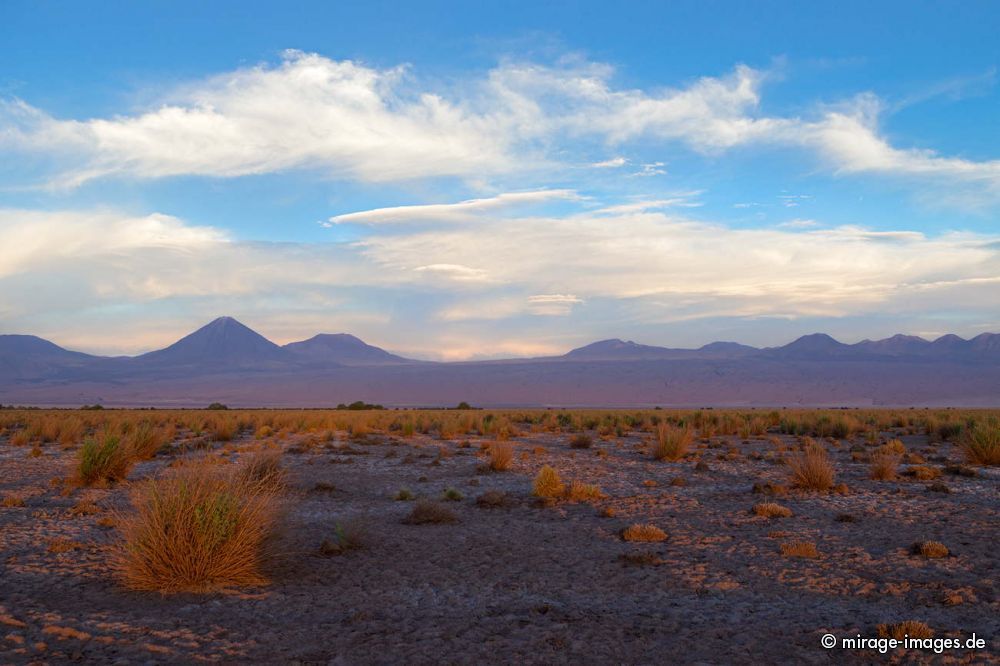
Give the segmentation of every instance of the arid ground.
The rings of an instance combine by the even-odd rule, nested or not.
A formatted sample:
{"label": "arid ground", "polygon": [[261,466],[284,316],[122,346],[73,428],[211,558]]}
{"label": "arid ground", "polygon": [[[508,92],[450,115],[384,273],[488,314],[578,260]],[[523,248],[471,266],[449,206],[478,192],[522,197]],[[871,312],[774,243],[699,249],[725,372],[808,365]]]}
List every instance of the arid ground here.
{"label": "arid ground", "polygon": [[[946,412],[719,413],[631,412],[280,412],[5,412],[0,454],[0,663],[187,663],[191,662],[351,664],[524,663],[1000,663],[999,467],[971,464],[962,449],[959,423],[969,415]],[[203,593],[164,594],[128,589],[115,562],[132,489],[186,459],[238,465],[259,450],[279,450],[286,475],[277,558],[266,563],[267,584]],[[132,465],[125,481],[91,486],[74,483],[82,440],[99,427],[132,427],[141,420],[153,421],[163,439],[155,455]],[[985,638],[982,649],[824,650],[822,636],[869,637],[904,621],[922,622],[938,638]],[[808,432],[826,452],[836,476],[829,491],[795,487],[788,460],[800,455]],[[661,418],[693,429],[690,450],[673,461],[653,457]],[[600,488],[545,500],[533,494],[533,481],[544,465],[554,469],[568,488],[574,480]],[[457,522],[414,524],[405,521],[421,498],[452,511]],[[895,478],[872,479],[872,459],[898,438]],[[666,534],[661,541],[626,541],[622,533],[632,525],[654,525]],[[514,446],[509,470],[488,468],[497,441]],[[752,510],[765,502],[780,506],[757,511],[792,514],[765,518]],[[947,554],[916,546],[928,542],[944,544]]]}

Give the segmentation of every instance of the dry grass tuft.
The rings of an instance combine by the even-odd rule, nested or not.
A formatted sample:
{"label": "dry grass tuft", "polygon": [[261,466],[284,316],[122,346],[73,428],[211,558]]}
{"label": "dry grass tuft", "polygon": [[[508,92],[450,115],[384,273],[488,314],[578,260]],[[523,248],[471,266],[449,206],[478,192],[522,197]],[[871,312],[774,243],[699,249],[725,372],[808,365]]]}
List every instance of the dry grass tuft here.
{"label": "dry grass tuft", "polygon": [[827,453],[823,446],[814,442],[809,442],[803,452],[788,459],[787,464],[790,470],[792,482],[796,487],[815,490],[829,490],[834,484],[834,470]]}
{"label": "dry grass tuft", "polygon": [[912,620],[908,620],[903,622],[892,624],[879,624],[877,627],[877,633],[879,638],[892,638],[901,641],[908,637],[920,639],[931,638],[934,636],[934,632],[926,623]]}
{"label": "dry grass tuft", "polygon": [[935,541],[916,542],[911,547],[911,554],[918,555],[928,559],[936,559],[948,557],[950,553],[949,549],[942,543]]}
{"label": "dry grass tuft", "polygon": [[796,542],[788,542],[780,545],[780,551],[783,556],[788,557],[811,558],[818,558],[820,554],[814,543],[802,541]]}
{"label": "dry grass tuft", "polygon": [[14,495],[6,495],[0,502],[0,507],[9,508],[21,507],[25,506],[25,502],[22,497]]}
{"label": "dry grass tuft", "polygon": [[410,514],[404,518],[403,523],[412,525],[435,524],[446,524],[458,522],[456,514],[450,509],[440,503],[428,500],[418,500]]}
{"label": "dry grass tuft", "polygon": [[987,423],[978,423],[973,427],[966,430],[961,440],[961,446],[969,462],[975,464],[993,466],[1000,465],[1000,422],[991,421]]}
{"label": "dry grass tuft", "polygon": [[794,515],[790,509],[774,502],[756,503],[752,509],[752,513],[757,516],[768,518],[787,517]]}
{"label": "dry grass tuft", "polygon": [[140,483],[132,492],[133,512],[118,518],[122,539],[117,559],[117,567],[123,583],[131,589],[168,593],[183,592],[206,592],[234,586],[262,585],[268,582],[262,570],[271,556],[279,518],[279,508],[274,488],[252,480],[244,473],[229,473],[219,466],[189,465],[176,468],[172,473]]}
{"label": "dry grass tuft", "polygon": [[592,438],[586,434],[580,433],[573,437],[570,441],[570,447],[574,449],[590,449],[593,443]]}
{"label": "dry grass tuft", "polygon": [[656,526],[651,524],[634,524],[623,530],[622,535],[622,539],[629,542],[660,542],[667,539],[667,535],[663,530]]}
{"label": "dry grass tuft", "polygon": [[85,439],[78,453],[76,480],[83,485],[90,486],[107,485],[124,479],[134,464],[134,456],[127,446],[118,435],[105,431],[96,436]]}
{"label": "dry grass tuft", "polygon": [[514,456],[514,449],[511,443],[504,441],[495,441],[490,444],[489,449],[490,460],[489,461],[489,468],[494,471],[504,471],[508,470],[512,467]]}
{"label": "dry grass tuft", "polygon": [[937,468],[924,465],[917,465],[912,467],[911,467],[904,472],[905,475],[914,477],[918,480],[935,480],[941,476],[941,470]]}
{"label": "dry grass tuft", "polygon": [[237,473],[237,482],[250,486],[259,486],[261,490],[269,492],[278,492],[284,488],[286,479],[285,472],[281,465],[282,454],[279,449],[257,451],[249,456],[239,467]]}
{"label": "dry grass tuft", "polygon": [[636,551],[623,554],[619,558],[625,565],[640,566],[660,566],[666,562],[654,552],[650,551]]}
{"label": "dry grass tuft", "polygon": [[597,485],[583,483],[574,479],[566,491],[566,498],[572,501],[586,501],[604,499],[605,495]]}
{"label": "dry grass tuft", "polygon": [[482,508],[505,508],[516,504],[515,500],[505,492],[497,490],[488,490],[476,498],[476,505]]}
{"label": "dry grass tuft", "polygon": [[889,481],[897,478],[897,472],[901,459],[899,455],[886,449],[880,449],[872,453],[870,465],[870,477],[874,480]]}
{"label": "dry grass tuft", "polygon": [[545,464],[541,469],[536,476],[533,482],[533,494],[538,497],[545,498],[555,498],[564,494],[565,486],[555,469]]}
{"label": "dry grass tuft", "polygon": [[683,457],[689,450],[693,437],[691,430],[674,427],[661,422],[657,427],[656,434],[656,440],[653,451],[653,456],[656,460],[665,461],[676,461]]}

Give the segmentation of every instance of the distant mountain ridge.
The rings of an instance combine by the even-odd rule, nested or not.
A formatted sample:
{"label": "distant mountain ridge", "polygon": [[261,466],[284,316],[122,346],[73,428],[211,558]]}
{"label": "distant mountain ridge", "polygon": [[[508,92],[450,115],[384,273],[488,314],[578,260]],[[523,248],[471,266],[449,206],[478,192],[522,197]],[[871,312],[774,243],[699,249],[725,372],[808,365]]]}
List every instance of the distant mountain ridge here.
{"label": "distant mountain ridge", "polygon": [[361,400],[386,404],[449,404],[461,401],[494,405],[574,404],[599,406],[621,404],[785,404],[818,405],[835,399],[847,404],[899,404],[1000,405],[1000,335],[986,332],[969,340],[947,334],[932,341],[904,334],[846,345],[823,333],[808,334],[780,347],[757,348],[733,342],[713,342],[696,349],[675,349],[616,339],[600,340],[555,357],[438,363],[404,358],[345,333],[325,334],[279,346],[231,317],[220,317],[167,347],[133,357],[102,357],[68,350],[34,335],[0,335],[0,401],[30,404],[79,404],[110,401],[122,404],[189,404],[198,395],[217,399],[227,395],[246,404],[318,405]]}

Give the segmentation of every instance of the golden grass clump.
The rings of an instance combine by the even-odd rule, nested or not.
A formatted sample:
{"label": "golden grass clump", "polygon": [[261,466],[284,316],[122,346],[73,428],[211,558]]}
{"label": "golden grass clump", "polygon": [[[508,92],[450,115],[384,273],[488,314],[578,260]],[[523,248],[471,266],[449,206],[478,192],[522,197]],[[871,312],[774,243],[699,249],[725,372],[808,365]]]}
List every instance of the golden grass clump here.
{"label": "golden grass clump", "polygon": [[510,469],[513,463],[514,453],[513,445],[505,441],[495,441],[489,444],[489,468],[494,471],[505,471]]}
{"label": "golden grass clump", "polygon": [[125,444],[137,459],[146,460],[153,458],[166,441],[161,432],[147,421],[142,421],[131,429],[125,439]]}
{"label": "golden grass clump", "polygon": [[633,524],[622,531],[622,539],[629,542],[660,542],[666,540],[667,535],[663,530],[656,526],[651,524]]}
{"label": "golden grass clump", "polygon": [[593,441],[591,437],[584,433],[579,433],[572,438],[569,443],[571,448],[576,449],[587,449],[591,448]]}
{"label": "golden grass clump", "polygon": [[790,470],[792,483],[799,488],[817,490],[827,490],[834,486],[834,469],[823,446],[815,442],[809,441],[806,446],[804,451],[787,459],[787,464]]}
{"label": "golden grass clump", "polygon": [[603,499],[605,495],[597,485],[584,483],[574,479],[566,491],[566,498],[572,501],[583,501]]}
{"label": "golden grass clump", "polygon": [[991,466],[1000,465],[1000,422],[996,421],[976,423],[974,427],[968,428],[961,437],[960,445],[970,463]]}
{"label": "golden grass clump", "polygon": [[902,456],[907,453],[905,446],[901,440],[897,439],[892,439],[879,448],[883,451],[895,455]]}
{"label": "golden grass clump", "polygon": [[757,516],[768,518],[790,517],[794,514],[789,508],[773,502],[764,502],[753,505],[752,513]]}
{"label": "golden grass clump", "polygon": [[788,542],[780,545],[780,551],[782,555],[786,557],[813,558],[818,558],[820,554],[814,543],[802,541],[796,542]]}
{"label": "golden grass clump", "polygon": [[253,453],[239,467],[236,473],[239,483],[251,486],[259,486],[266,491],[277,492],[283,489],[285,485],[285,472],[281,464],[282,452],[277,449],[265,449]]}
{"label": "golden grass clump", "polygon": [[665,423],[660,423],[656,430],[656,440],[653,451],[653,456],[656,460],[677,461],[686,454],[693,440],[693,436],[690,430],[686,428],[678,428]]}
{"label": "golden grass clump", "polygon": [[942,543],[934,541],[915,542],[911,547],[911,553],[915,555],[919,555],[927,559],[938,559],[947,557],[950,553],[949,549]]}
{"label": "golden grass clump", "polygon": [[76,480],[85,486],[104,485],[124,480],[134,463],[134,455],[125,442],[118,435],[105,431],[95,436],[85,439],[78,453]]}
{"label": "golden grass clump", "polygon": [[912,620],[908,620],[899,623],[881,624],[877,625],[877,633],[879,638],[891,638],[902,641],[906,638],[928,639],[934,637],[934,632],[926,623]]}
{"label": "golden grass clump", "polygon": [[415,525],[432,524],[446,524],[458,522],[456,514],[450,509],[444,505],[430,500],[423,499],[417,501],[409,515],[404,518],[402,522],[405,524]]}
{"label": "golden grass clump", "polygon": [[533,481],[533,494],[538,497],[543,498],[555,498],[564,494],[565,486],[556,470],[550,466],[544,465],[540,470]]}
{"label": "golden grass clump", "polygon": [[901,459],[899,455],[883,448],[872,452],[870,463],[870,479],[886,481],[897,479],[897,472]]}
{"label": "golden grass clump", "polygon": [[117,521],[122,536],[116,562],[121,580],[130,589],[167,593],[188,592],[206,592],[232,587],[255,586],[268,583],[264,569],[274,552],[273,548],[280,515],[278,499],[274,490],[217,466],[194,464],[182,466],[165,475],[145,481],[134,488],[131,495],[132,512],[119,516]]}

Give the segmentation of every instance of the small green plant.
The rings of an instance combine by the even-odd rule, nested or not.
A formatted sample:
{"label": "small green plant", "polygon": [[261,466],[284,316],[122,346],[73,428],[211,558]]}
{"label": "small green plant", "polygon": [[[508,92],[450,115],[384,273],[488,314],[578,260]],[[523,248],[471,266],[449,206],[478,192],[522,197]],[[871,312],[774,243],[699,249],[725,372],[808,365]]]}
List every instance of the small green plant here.
{"label": "small green plant", "polygon": [[463,497],[462,493],[457,490],[453,488],[447,488],[443,493],[443,499],[450,501],[461,501]]}
{"label": "small green plant", "polygon": [[961,439],[961,446],[969,462],[975,464],[993,466],[1000,465],[1000,422],[991,419],[991,421],[978,423],[964,432]]}
{"label": "small green plant", "polygon": [[77,470],[77,480],[82,484],[88,486],[112,483],[124,479],[133,465],[134,459],[132,454],[124,444],[118,435],[105,431],[93,437],[86,438],[79,450]]}
{"label": "small green plant", "polygon": [[415,497],[414,493],[407,488],[401,488],[396,494],[394,498],[397,501],[410,501],[416,498]]}

